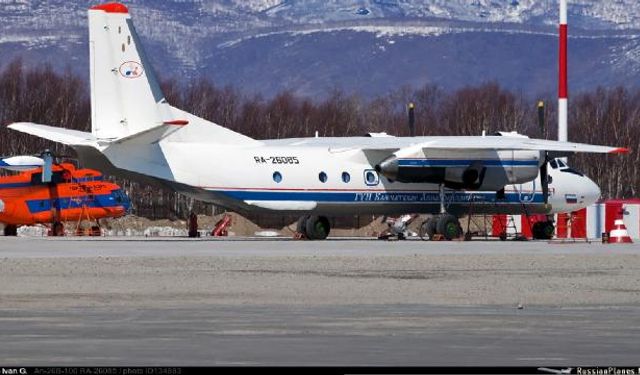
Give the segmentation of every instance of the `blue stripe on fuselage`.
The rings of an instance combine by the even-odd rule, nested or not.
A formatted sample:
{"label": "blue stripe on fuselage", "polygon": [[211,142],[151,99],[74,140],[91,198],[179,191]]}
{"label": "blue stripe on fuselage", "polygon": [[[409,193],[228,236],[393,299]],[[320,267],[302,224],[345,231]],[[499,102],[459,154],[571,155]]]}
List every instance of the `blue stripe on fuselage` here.
{"label": "blue stripe on fuselage", "polygon": [[41,212],[49,211],[53,208],[58,209],[69,209],[87,207],[87,208],[102,207],[112,207],[123,206],[123,202],[117,202],[113,194],[106,194],[102,195],[95,195],[92,200],[87,197],[70,197],[51,199],[38,199],[25,201],[30,212],[33,214]]}
{"label": "blue stripe on fuselage", "polygon": [[[439,192],[400,192],[396,191],[388,192],[341,192],[327,192],[271,191],[257,190],[253,191],[241,190],[210,190],[234,199],[248,201],[312,201],[328,203],[364,202],[395,203],[436,203],[440,202]],[[521,198],[527,203],[544,203],[543,194],[537,191],[530,200],[532,193],[506,193],[504,200],[496,200],[496,193],[488,192],[469,193],[461,192],[453,193],[445,193],[445,202],[450,203],[467,203],[472,201],[476,203],[521,203]]]}
{"label": "blue stripe on fuselage", "polygon": [[492,160],[458,160],[422,159],[398,159],[398,166],[414,166],[437,167],[467,167],[475,163],[479,163],[483,166],[487,166],[494,167],[492,166],[501,167],[538,166],[538,160],[498,160],[500,159]]}

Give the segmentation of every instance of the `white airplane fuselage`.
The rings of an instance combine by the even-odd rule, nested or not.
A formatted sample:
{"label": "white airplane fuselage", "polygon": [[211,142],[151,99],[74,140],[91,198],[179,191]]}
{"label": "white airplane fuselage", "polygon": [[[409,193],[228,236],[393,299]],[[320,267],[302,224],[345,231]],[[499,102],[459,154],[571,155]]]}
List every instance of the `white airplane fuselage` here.
{"label": "white airplane fuselage", "polygon": [[[227,146],[175,141],[170,136],[156,145],[120,145],[107,147],[102,152],[115,168],[136,172],[159,180],[173,189],[204,201],[243,212],[248,212],[337,215],[440,213],[440,185],[433,183],[405,183],[391,180],[377,172],[375,166],[385,157],[349,147],[348,143],[377,144],[376,138],[314,138],[267,140],[258,145],[244,146]],[[594,182],[585,176],[549,167],[550,180],[547,205],[545,201],[538,172],[540,162],[533,152],[534,158],[492,159],[489,167],[502,171],[510,166],[516,176],[522,168],[533,169],[536,177],[525,182],[505,185],[504,197],[499,197],[495,190],[461,190],[445,189],[445,206],[448,212],[460,215],[468,213],[553,213],[574,211],[592,204],[600,198],[600,190]],[[422,143],[432,137],[394,138],[397,143]],[[80,152],[80,156],[90,165],[101,155]],[[527,152],[522,156],[531,157],[533,153]],[[416,158],[412,160],[430,160]]]}

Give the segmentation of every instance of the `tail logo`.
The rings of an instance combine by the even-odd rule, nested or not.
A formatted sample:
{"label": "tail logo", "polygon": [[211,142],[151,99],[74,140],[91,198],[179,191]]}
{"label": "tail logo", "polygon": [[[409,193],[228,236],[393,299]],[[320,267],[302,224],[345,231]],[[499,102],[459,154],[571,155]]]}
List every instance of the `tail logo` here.
{"label": "tail logo", "polygon": [[119,69],[120,74],[124,77],[131,79],[140,77],[144,73],[144,69],[140,63],[133,61],[129,61],[122,64]]}

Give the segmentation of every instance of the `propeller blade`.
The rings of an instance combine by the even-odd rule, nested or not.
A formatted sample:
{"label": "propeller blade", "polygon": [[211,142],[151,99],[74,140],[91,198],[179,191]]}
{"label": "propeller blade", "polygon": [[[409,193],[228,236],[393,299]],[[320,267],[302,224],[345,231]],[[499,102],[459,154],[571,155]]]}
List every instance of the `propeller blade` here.
{"label": "propeller blade", "polygon": [[546,204],[548,204],[549,181],[548,170],[548,155],[545,151],[545,156],[544,161],[541,166],[540,169],[540,176],[544,202]]}

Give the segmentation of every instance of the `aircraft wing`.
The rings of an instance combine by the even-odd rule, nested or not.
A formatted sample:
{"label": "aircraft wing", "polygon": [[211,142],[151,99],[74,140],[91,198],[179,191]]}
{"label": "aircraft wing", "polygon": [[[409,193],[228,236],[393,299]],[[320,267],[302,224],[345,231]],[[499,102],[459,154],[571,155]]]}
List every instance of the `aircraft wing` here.
{"label": "aircraft wing", "polygon": [[24,122],[22,123],[15,123],[8,125],[8,128],[24,133],[36,136],[56,142],[71,146],[92,146],[96,144],[97,140],[91,133],[51,126]]}
{"label": "aircraft wing", "polygon": [[533,139],[522,137],[484,136],[486,137],[437,137],[434,139],[404,147],[389,148],[388,146],[378,147],[374,145],[362,147],[366,151],[381,151],[386,150],[400,154],[410,151],[416,151],[420,149],[429,150],[468,151],[477,150],[490,150],[503,151],[501,150],[545,151],[549,153],[551,157],[558,157],[569,156],[578,153],[590,153],[621,154],[628,153],[629,149],[625,148],[594,145],[578,143]]}

